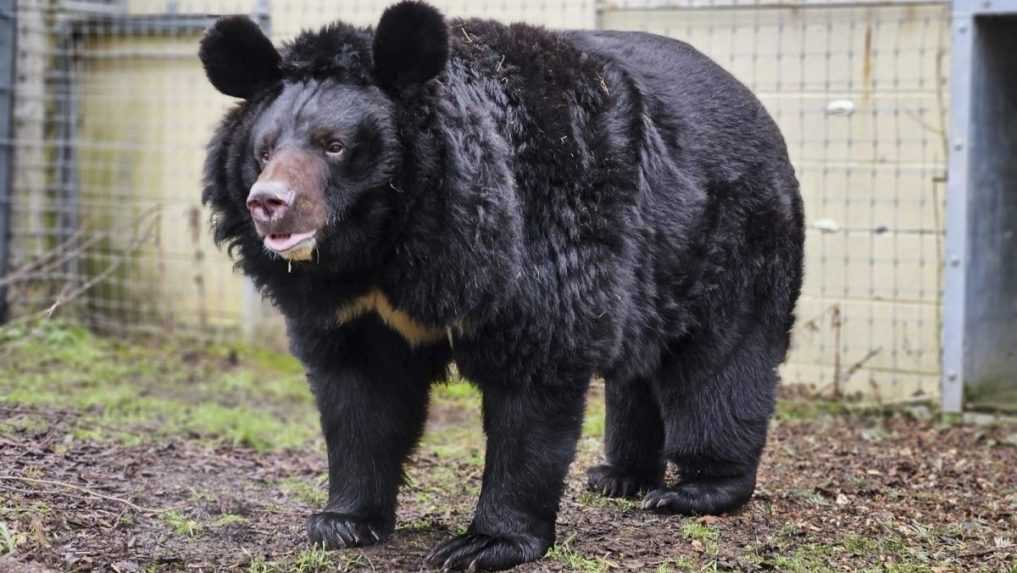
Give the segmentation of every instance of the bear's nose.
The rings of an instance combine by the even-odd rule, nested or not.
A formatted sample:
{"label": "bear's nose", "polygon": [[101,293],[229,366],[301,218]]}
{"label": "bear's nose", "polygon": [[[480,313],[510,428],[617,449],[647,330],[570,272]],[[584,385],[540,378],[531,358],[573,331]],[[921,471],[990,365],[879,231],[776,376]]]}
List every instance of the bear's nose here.
{"label": "bear's nose", "polygon": [[246,205],[254,221],[265,223],[282,218],[292,202],[293,195],[284,183],[268,181],[270,182],[258,182],[253,185],[247,198]]}

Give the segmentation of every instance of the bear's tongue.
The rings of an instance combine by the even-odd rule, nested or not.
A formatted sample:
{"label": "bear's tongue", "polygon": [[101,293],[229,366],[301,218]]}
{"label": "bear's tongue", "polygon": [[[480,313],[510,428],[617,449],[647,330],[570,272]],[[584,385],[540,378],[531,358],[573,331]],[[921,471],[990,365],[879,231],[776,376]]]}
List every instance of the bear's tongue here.
{"label": "bear's tongue", "polygon": [[315,232],[312,231],[304,233],[280,233],[267,235],[264,239],[264,244],[271,250],[279,252],[288,250],[292,248],[305,240],[314,236]]}

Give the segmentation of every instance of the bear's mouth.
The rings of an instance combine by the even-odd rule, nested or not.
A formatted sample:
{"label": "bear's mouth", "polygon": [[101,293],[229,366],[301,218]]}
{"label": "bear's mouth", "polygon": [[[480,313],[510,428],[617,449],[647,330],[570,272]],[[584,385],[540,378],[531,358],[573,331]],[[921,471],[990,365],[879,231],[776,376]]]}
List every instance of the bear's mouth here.
{"label": "bear's mouth", "polygon": [[317,231],[310,231],[301,233],[270,233],[264,236],[263,243],[267,249],[289,259],[302,259],[309,258],[310,254],[314,249],[316,241],[315,236]]}

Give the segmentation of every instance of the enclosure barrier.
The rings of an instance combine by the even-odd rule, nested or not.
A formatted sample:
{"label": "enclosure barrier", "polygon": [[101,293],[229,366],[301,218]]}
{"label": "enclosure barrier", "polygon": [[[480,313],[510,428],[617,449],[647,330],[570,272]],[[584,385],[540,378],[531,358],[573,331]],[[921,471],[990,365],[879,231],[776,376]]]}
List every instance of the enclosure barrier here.
{"label": "enclosure barrier", "polygon": [[944,304],[946,310],[943,337],[943,406],[950,411],[960,411],[966,395],[968,405],[1017,411],[1017,0],[955,0],[953,7],[953,67],[949,207],[947,242],[947,269]]}
{"label": "enclosure barrier", "polygon": [[[195,54],[201,32],[216,14],[252,14],[278,43],[337,17],[362,26],[374,23],[387,1],[186,1],[120,0],[86,1],[31,0],[0,5],[0,86],[14,86],[0,92],[0,178],[0,243],[0,286],[12,320],[41,313],[73,315],[101,330],[124,334],[167,333],[214,338],[245,338],[282,346],[281,321],[211,242],[199,192],[204,146],[218,118],[233,103],[207,85]],[[791,356],[782,373],[785,383],[809,385],[815,392],[837,397],[859,395],[885,402],[950,398],[946,406],[958,407],[956,387],[973,369],[956,367],[957,379],[940,392],[941,350],[952,351],[955,340],[939,334],[958,318],[943,293],[946,219],[954,223],[956,201],[946,213],[947,158],[959,166],[946,132],[950,95],[951,6],[935,1],[861,1],[623,0],[597,3],[592,0],[475,0],[433,2],[451,17],[474,16],[563,28],[606,28],[642,30],[684,39],[709,55],[755,91],[782,128],[802,186],[808,226],[806,279]],[[974,72],[955,60],[952,72],[959,77]],[[5,61],[14,64],[13,82],[5,82]],[[1000,280],[999,293],[1014,283]]]}

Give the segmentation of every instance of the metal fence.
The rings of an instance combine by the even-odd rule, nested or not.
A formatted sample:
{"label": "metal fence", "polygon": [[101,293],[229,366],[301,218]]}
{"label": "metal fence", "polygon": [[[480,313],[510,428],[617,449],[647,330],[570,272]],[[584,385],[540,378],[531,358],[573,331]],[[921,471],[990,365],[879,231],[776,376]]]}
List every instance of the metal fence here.
{"label": "metal fence", "polygon": [[[215,122],[231,102],[208,87],[195,54],[200,34],[215,13],[254,14],[277,42],[336,18],[367,26],[375,21],[387,1],[278,1],[27,0],[16,4],[0,1],[0,82],[5,70],[14,69],[13,89],[0,93],[0,107],[11,94],[13,118],[0,159],[0,175],[11,182],[0,194],[0,214],[6,214],[5,275],[0,285],[13,317],[52,310],[72,314],[103,330],[282,340],[278,319],[210,241],[199,197],[203,147]],[[787,3],[729,0],[563,1],[464,0],[434,2],[450,16],[475,16],[564,28],[638,29],[685,39],[718,61],[757,93],[784,131],[802,186],[808,218],[807,275],[792,356],[783,371],[784,381],[839,395],[861,393],[884,400],[928,399],[938,394],[940,349],[950,32],[950,5],[940,2],[799,0]],[[4,40],[5,26],[10,24],[13,44]]]}

